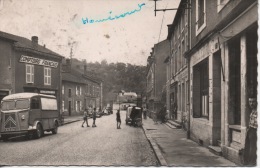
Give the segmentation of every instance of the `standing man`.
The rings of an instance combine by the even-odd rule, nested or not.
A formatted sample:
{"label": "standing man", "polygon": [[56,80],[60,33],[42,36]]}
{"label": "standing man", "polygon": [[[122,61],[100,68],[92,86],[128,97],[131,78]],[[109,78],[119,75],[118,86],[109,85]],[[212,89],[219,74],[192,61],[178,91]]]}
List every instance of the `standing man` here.
{"label": "standing man", "polygon": [[117,125],[117,129],[121,129],[120,125],[121,127],[121,121],[120,110],[117,110],[116,117]]}
{"label": "standing man", "polygon": [[82,127],[84,127],[84,123],[88,124],[87,125],[87,127],[89,127],[88,122],[88,117],[87,119],[88,115],[88,111],[89,110],[85,109],[83,119]]}
{"label": "standing man", "polygon": [[249,98],[249,105],[252,110],[250,115],[249,126],[249,127],[246,134],[245,146],[243,156],[244,165],[247,166],[256,166],[257,154],[256,156],[257,150],[257,126],[258,128],[257,119],[257,101],[256,96],[251,96],[253,97]]}
{"label": "standing man", "polygon": [[147,110],[145,106],[143,109],[143,118],[146,119],[147,117]]}
{"label": "standing man", "polygon": [[96,127],[95,120],[96,122],[96,108],[94,108],[93,115],[93,122],[92,127]]}

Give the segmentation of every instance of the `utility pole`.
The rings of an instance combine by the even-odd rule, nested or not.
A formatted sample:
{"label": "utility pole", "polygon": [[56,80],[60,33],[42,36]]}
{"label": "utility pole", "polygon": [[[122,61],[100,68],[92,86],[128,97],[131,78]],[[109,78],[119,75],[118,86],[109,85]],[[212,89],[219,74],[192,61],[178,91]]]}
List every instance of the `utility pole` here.
{"label": "utility pole", "polygon": [[[151,0],[149,1],[154,1],[155,3],[155,10],[154,8],[155,15],[156,17],[156,12],[159,11],[163,11],[164,12],[168,10],[178,10],[178,8],[174,8],[164,9],[157,9],[156,6],[157,8],[156,3],[158,1],[162,1],[160,0]],[[185,7],[185,9],[191,9],[190,6],[189,2],[188,4],[187,2],[188,7]]]}

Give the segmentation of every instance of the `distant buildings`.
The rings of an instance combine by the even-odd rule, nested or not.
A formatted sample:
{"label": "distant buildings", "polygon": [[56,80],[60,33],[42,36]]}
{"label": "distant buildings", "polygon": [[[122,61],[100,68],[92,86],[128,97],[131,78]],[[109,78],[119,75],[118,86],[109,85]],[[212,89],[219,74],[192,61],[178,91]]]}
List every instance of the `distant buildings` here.
{"label": "distant buildings", "polygon": [[92,108],[98,108],[96,109],[102,108],[102,84],[101,80],[89,75],[86,69],[86,65],[84,65],[84,74],[79,71],[71,67],[71,60],[67,59],[63,69],[65,70],[62,73],[62,110],[64,113],[64,115],[77,115],[82,114],[85,109]]}

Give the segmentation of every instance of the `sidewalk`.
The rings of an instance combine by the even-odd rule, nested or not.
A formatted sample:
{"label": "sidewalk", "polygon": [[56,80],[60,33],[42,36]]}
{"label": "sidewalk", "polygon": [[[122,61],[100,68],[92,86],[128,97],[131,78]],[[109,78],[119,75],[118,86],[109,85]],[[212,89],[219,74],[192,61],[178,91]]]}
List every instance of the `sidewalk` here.
{"label": "sidewalk", "polygon": [[160,124],[158,121],[158,124],[154,124],[153,120],[148,117],[145,121],[143,118],[143,129],[151,145],[152,146],[161,165],[162,166],[237,166],[237,165],[224,158],[220,156],[215,155],[206,148],[199,145],[193,141],[186,138],[186,133],[182,129],[172,128],[169,127],[164,124]]}
{"label": "sidewalk", "polygon": [[83,116],[64,116],[64,123],[61,125],[65,125],[68,124],[82,120],[83,123]]}

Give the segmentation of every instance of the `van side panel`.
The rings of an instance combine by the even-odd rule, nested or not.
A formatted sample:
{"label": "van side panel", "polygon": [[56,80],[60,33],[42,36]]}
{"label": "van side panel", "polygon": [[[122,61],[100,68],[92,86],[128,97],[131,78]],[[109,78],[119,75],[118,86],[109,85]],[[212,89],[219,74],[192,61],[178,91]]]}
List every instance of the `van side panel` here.
{"label": "van side panel", "polygon": [[53,128],[54,124],[54,119],[58,119],[59,115],[59,114],[58,110],[42,110],[42,119],[44,120],[44,124],[46,125],[42,126],[45,128],[43,128],[44,130]]}
{"label": "van side panel", "polygon": [[37,120],[41,121],[41,110],[39,109],[31,109],[29,112],[29,125],[33,125],[35,123],[33,122]]}

